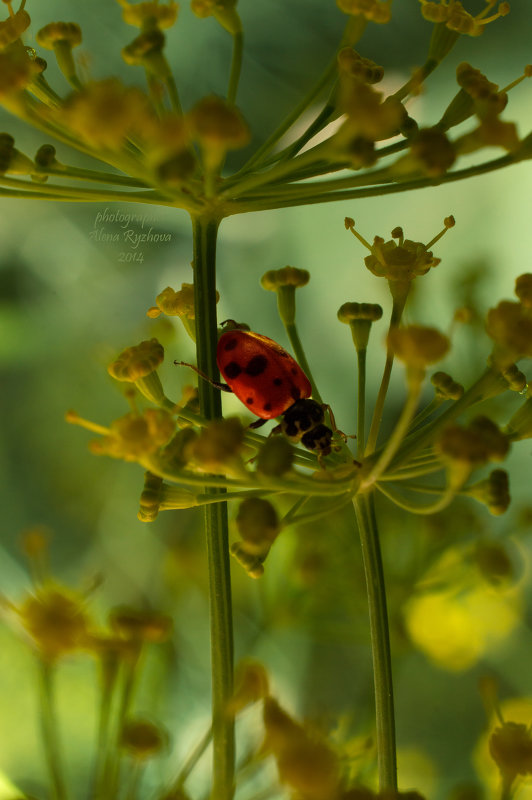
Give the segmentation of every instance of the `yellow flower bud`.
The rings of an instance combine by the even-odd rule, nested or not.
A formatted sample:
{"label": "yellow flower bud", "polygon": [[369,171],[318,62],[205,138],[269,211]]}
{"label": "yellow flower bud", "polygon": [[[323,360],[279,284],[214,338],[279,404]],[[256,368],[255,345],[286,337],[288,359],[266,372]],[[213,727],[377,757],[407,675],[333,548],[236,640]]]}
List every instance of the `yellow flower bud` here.
{"label": "yellow flower bud", "polygon": [[478,544],[475,549],[474,556],[475,562],[483,578],[490,584],[497,587],[506,586],[510,585],[515,579],[515,574],[516,570],[504,544],[494,541],[491,542],[485,541]]}
{"label": "yellow flower bud", "polygon": [[192,440],[189,449],[190,457],[201,471],[213,473],[230,470],[240,465],[240,454],[244,436],[244,427],[238,418],[231,417],[226,419],[213,420],[202,430],[196,439]]}
{"label": "yellow flower bud", "polygon": [[34,78],[40,71],[38,64],[32,60],[24,49],[17,49],[0,52],[0,100],[9,107],[12,103],[16,103],[16,98],[17,94],[27,88]]}
{"label": "yellow flower bud", "polygon": [[309,282],[310,276],[309,271],[289,266],[276,270],[270,270],[263,275],[261,279],[261,284],[265,290],[277,291],[280,288],[290,286],[296,288],[304,286]]}
{"label": "yellow flower bud", "polygon": [[130,65],[140,65],[144,67],[147,72],[163,81],[167,79],[171,76],[171,70],[163,54],[163,50],[165,42],[165,36],[159,28],[155,27],[144,31],[129,44],[122,49],[121,54],[125,62]]}
{"label": "yellow flower bud", "polygon": [[200,100],[185,117],[191,135],[201,146],[207,167],[216,168],[228,150],[243,148],[250,141],[250,131],[239,111],[220,97],[212,95]]}
{"label": "yellow flower bud", "polygon": [[172,634],[173,624],[171,617],[154,610],[140,610],[125,606],[114,608],[110,613],[109,618],[110,626],[114,632],[125,639],[150,643],[160,643],[168,640]]}
{"label": "yellow flower bud", "polygon": [[235,672],[235,688],[233,696],[228,705],[227,710],[229,714],[234,715],[238,713],[246,707],[268,696],[269,692],[269,684],[268,675],[263,665],[256,661],[250,660],[246,660],[237,665]]}
{"label": "yellow flower bud", "polygon": [[0,22],[0,48],[6,48],[17,40],[27,29],[31,22],[30,16],[24,8],[26,0],[21,0],[21,4],[17,12],[12,11],[10,2],[8,5],[10,12],[9,17],[5,20]]}
{"label": "yellow flower bud", "polygon": [[35,164],[26,156],[19,151],[14,146],[15,139],[8,133],[0,133],[0,174],[28,175],[35,172]]}
{"label": "yellow flower bud", "polygon": [[108,371],[111,376],[120,381],[133,382],[148,375],[155,370],[164,361],[164,348],[155,337],[142,342],[138,345],[127,348],[119,354],[118,358],[108,366]]}
{"label": "yellow flower bud", "polygon": [[76,23],[58,22],[54,22],[45,26],[36,33],[36,40],[39,45],[49,50],[53,50],[55,45],[59,42],[67,44],[72,48],[80,45],[82,41],[82,36],[80,27]]}
{"label": "yellow flower bud", "polygon": [[93,453],[100,455],[107,455],[129,461],[140,461],[144,458],[152,455],[169,441],[175,430],[175,421],[169,413],[162,409],[147,409],[141,414],[132,412],[112,422],[109,434],[90,443],[90,448]]}
{"label": "yellow flower bud", "polygon": [[493,355],[493,360],[498,367],[503,368],[523,357],[532,357],[532,310],[521,303],[509,301],[501,301],[498,306],[488,311],[486,327],[489,336],[494,340],[495,344]]}
{"label": "yellow flower bud", "polygon": [[271,270],[265,273],[261,279],[261,284],[264,289],[277,292],[277,297],[279,314],[285,325],[293,325],[295,321],[295,289],[303,286],[307,284],[310,278],[308,271],[289,266],[276,270]]}
{"label": "yellow flower bud", "polygon": [[170,186],[179,187],[192,176],[196,168],[196,158],[190,144],[189,132],[182,116],[175,114],[168,114],[162,119],[153,120],[144,132],[143,136],[146,161],[154,172],[158,180]]}
{"label": "yellow flower bud", "polygon": [[449,339],[434,328],[413,325],[403,328],[391,328],[388,337],[388,345],[398,358],[409,366],[419,369],[423,369],[430,364],[442,359],[448,352],[450,345]]}
{"label": "yellow flower bud", "polygon": [[147,522],[154,521],[158,515],[160,506],[163,479],[148,471],[145,474],[145,481],[140,500],[140,507],[137,515],[140,521]]}
{"label": "yellow flower bud", "polygon": [[406,115],[406,111],[401,103],[392,97],[385,98],[383,93],[374,89],[366,83],[358,80],[341,81],[339,100],[338,105],[341,112],[347,114],[347,119],[333,138],[332,144],[336,148],[340,147],[357,136],[372,142],[388,138],[398,131]]}
{"label": "yellow flower bud", "polygon": [[58,113],[61,122],[90,146],[96,149],[118,150],[122,147],[127,136],[137,131],[142,132],[146,126],[151,124],[152,114],[147,99],[139,89],[123,86],[118,79],[110,78],[90,83],[80,91],[71,95]]}
{"label": "yellow flower bud", "polygon": [[505,108],[509,99],[505,92],[499,92],[498,85],[491,82],[479,71],[466,62],[462,62],[458,66],[456,71],[457,81],[460,86],[473,101],[474,108],[479,117],[483,118],[500,114]]}
{"label": "yellow flower bud", "polygon": [[532,310],[532,273],[526,273],[521,275],[516,279],[515,288],[515,293],[523,306]]}
{"label": "yellow flower bud", "polygon": [[508,2],[500,3],[496,12],[490,16],[485,16],[495,6],[496,0],[488,0],[486,7],[478,14],[474,16],[464,9],[461,2],[448,3],[447,0],[420,0],[422,5],[421,11],[424,18],[432,22],[445,24],[448,29],[457,33],[473,36],[482,35],[485,25],[509,13],[510,7]]}
{"label": "yellow flower bud", "polygon": [[384,69],[373,61],[360,55],[357,51],[350,47],[344,47],[338,53],[337,58],[340,75],[345,74],[345,76],[359,80],[369,84],[377,83],[381,81],[384,75]]}
{"label": "yellow flower bud", "polygon": [[277,477],[285,474],[291,469],[294,456],[294,449],[288,440],[285,437],[278,436],[268,438],[261,447],[257,456],[257,471],[264,475]]}
{"label": "yellow flower bud", "polygon": [[377,304],[351,302],[347,302],[342,305],[337,313],[339,321],[350,325],[353,339],[357,351],[361,351],[367,349],[372,322],[377,321],[382,317],[383,311],[381,306]]}
{"label": "yellow flower bud", "polygon": [[141,342],[139,345],[130,347],[123,351],[114,362],[108,366],[108,373],[114,378],[120,381],[133,382],[142,394],[148,399],[156,404],[161,404],[165,397],[161,382],[156,370],[164,358],[164,348],[155,338]]}
{"label": "yellow flower bud", "polygon": [[521,393],[527,388],[527,379],[524,373],[520,370],[518,368],[516,364],[511,364],[503,370],[502,374],[507,383],[510,390]]}
{"label": "yellow flower bud", "polygon": [[144,761],[158,754],[168,744],[168,734],[159,726],[147,720],[141,719],[128,719],[122,728],[120,744],[127,751],[132,758],[139,761]]}
{"label": "yellow flower bud", "polygon": [[391,0],[336,0],[338,8],[345,13],[354,16],[363,16],[367,21],[372,21],[378,24],[384,24],[390,21],[391,17]]}
{"label": "yellow flower bud", "polygon": [[326,743],[311,735],[305,728],[290,717],[273,698],[269,697],[264,700],[263,716],[265,731],[263,750],[272,752],[276,760],[281,784],[286,784],[299,796],[308,800],[322,800],[338,797],[340,779],[338,758]]}
{"label": "yellow flower bud", "polygon": [[258,579],[264,574],[264,569],[261,558],[259,556],[251,554],[244,548],[240,542],[235,542],[230,547],[230,553],[239,563],[251,578]]}
{"label": "yellow flower bud", "polygon": [[190,427],[187,427],[177,432],[160,454],[163,463],[170,469],[182,469],[190,461],[193,443],[197,440],[198,435],[194,429]]}
{"label": "yellow flower bud", "polygon": [[455,147],[443,131],[436,127],[419,129],[412,140],[409,152],[390,166],[391,172],[399,177],[406,175],[420,173],[429,177],[438,177],[446,173],[453,164],[456,158]]}
{"label": "yellow flower bud", "polygon": [[460,384],[454,381],[451,376],[444,372],[438,371],[431,376],[431,382],[434,387],[436,397],[442,400],[452,399],[453,400],[458,400],[464,393],[464,387]]}
{"label": "yellow flower bud", "polygon": [[269,501],[258,497],[248,497],[240,505],[236,520],[238,531],[243,541],[242,545],[248,553],[260,556],[263,561],[280,531],[280,525],[276,510]]}
{"label": "yellow flower bud", "polygon": [[220,24],[232,35],[241,32],[242,28],[242,24],[236,9],[237,0],[191,0],[191,9],[195,15],[201,18],[206,18],[210,16],[214,16]]}
{"label": "yellow flower bud", "polygon": [[54,146],[49,144],[45,144],[40,147],[37,152],[34,159],[36,167],[45,170],[51,167],[58,169],[64,168],[56,158],[56,150]]}
{"label": "yellow flower bud", "polygon": [[80,45],[82,40],[81,28],[76,23],[56,22],[47,25],[38,31],[36,35],[37,43],[41,46],[54,51],[58,66],[65,77],[70,82],[77,81],[76,69],[72,53],[73,48]]}
{"label": "yellow flower bud", "polygon": [[19,608],[15,609],[24,630],[28,633],[43,661],[52,662],[65,655],[87,648],[89,638],[90,620],[86,611],[84,597],[59,586],[50,583],[37,590],[34,595],[29,595]]}
{"label": "yellow flower bud", "polygon": [[116,0],[123,8],[122,16],[126,23],[139,28],[147,28],[155,26],[165,29],[170,27],[176,22],[179,7],[177,3],[172,0],[168,0],[168,4],[164,5],[157,0],[149,0],[132,5],[126,0]]}
{"label": "yellow flower bud", "polygon": [[532,775],[532,737],[530,729],[523,724],[509,721],[496,728],[489,740],[489,753],[497,765],[504,779],[509,782],[514,780],[519,775]]}
{"label": "yellow flower bud", "polygon": [[504,513],[507,509],[510,503],[510,499],[508,473],[504,470],[498,469],[492,471],[487,478],[471,486],[467,486],[467,494],[486,505],[491,514],[498,516]]}
{"label": "yellow flower bud", "polygon": [[461,462],[476,467],[491,461],[502,461],[509,450],[509,440],[499,429],[496,424],[486,417],[480,416],[474,419],[465,427],[453,424],[444,429],[437,443],[437,448],[444,459],[449,462]]}

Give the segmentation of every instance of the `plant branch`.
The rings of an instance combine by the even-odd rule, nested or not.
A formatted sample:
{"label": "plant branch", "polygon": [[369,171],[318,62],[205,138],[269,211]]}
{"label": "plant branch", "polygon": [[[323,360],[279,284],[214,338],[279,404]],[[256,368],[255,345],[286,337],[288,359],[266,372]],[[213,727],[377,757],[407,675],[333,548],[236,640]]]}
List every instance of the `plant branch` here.
{"label": "plant branch", "polygon": [[[213,761],[213,770],[211,796],[214,800],[231,800],[234,790],[234,720],[225,712],[233,691],[233,635],[228,535],[227,504],[222,502],[204,506],[203,510],[207,547],[209,583],[211,639]],[[194,252],[194,294],[196,329],[197,363],[200,370],[216,379],[219,375],[216,361],[217,339],[216,295],[216,245],[219,220],[211,218],[193,218]],[[220,418],[222,414],[220,391],[201,377],[199,383],[200,413],[208,420]],[[205,494],[218,494],[223,490],[206,487]]]}
{"label": "plant branch", "polygon": [[385,585],[379,539],[374,504],[373,493],[358,495],[353,501],[357,518],[362,551],[368,600],[373,663],[376,716],[376,732],[378,761],[379,791],[394,794],[397,790],[397,777],[394,710],[391,659]]}

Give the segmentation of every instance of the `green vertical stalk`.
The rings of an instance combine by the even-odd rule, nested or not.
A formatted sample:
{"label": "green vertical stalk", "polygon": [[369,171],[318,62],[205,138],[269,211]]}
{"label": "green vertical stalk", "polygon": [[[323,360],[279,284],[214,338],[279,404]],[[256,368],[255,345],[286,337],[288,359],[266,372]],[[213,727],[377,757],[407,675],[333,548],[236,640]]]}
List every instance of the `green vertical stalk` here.
{"label": "green vertical stalk", "polygon": [[362,349],[357,349],[357,374],[358,378],[357,393],[357,458],[362,459],[364,454],[365,442],[365,419],[366,397],[366,348]]}
{"label": "green vertical stalk", "polygon": [[54,695],[55,665],[43,660],[39,660],[40,696],[42,735],[51,784],[51,797],[55,800],[67,800],[67,793],[63,771]]}
{"label": "green vertical stalk", "polygon": [[373,664],[376,716],[376,733],[378,762],[379,788],[381,792],[397,792],[397,784],[395,726],[391,658],[385,585],[377,524],[375,514],[373,493],[357,496],[354,501],[360,537],[366,581],[368,601]]}
{"label": "green vertical stalk", "polygon": [[[234,790],[234,723],[225,710],[233,690],[233,640],[227,511],[227,503],[220,502],[206,505],[203,512],[207,544],[209,579],[211,640],[213,764],[212,799],[217,800],[231,800]],[[194,292],[197,358],[198,369],[215,379],[219,377],[216,361],[217,337],[216,306],[216,250],[218,218],[193,218],[194,254]],[[200,377],[199,382],[199,397],[201,413],[208,420],[222,417],[220,391]],[[206,494],[220,494],[223,490],[206,487]]]}
{"label": "green vertical stalk", "polygon": [[291,324],[284,323],[286,331],[295,355],[296,359],[310,381],[312,389],[312,397],[319,403],[323,402],[320,394],[314,381],[298,332],[295,323]]}

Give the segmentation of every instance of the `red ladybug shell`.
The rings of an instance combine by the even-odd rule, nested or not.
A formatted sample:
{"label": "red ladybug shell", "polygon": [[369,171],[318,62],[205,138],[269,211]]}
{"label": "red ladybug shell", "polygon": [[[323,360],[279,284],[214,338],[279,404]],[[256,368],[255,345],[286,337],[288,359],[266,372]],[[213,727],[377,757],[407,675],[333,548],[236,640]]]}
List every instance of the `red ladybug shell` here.
{"label": "red ladybug shell", "polygon": [[306,375],[291,355],[272,339],[254,332],[239,330],[223,332],[219,339],[217,349],[217,363],[223,377],[236,396],[255,415],[263,419],[271,419],[280,416],[297,400],[311,396],[311,385]]}

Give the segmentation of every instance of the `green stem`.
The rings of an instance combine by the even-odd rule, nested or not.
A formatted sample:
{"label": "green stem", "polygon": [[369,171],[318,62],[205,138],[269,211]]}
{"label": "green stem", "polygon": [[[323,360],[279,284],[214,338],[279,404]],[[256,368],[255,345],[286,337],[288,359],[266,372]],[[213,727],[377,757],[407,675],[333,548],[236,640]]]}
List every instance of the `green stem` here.
{"label": "green stem", "polygon": [[426,506],[421,506],[411,503],[396,493],[388,487],[384,488],[381,484],[377,484],[378,490],[396,505],[407,512],[419,515],[431,515],[443,510],[448,506],[457,494],[456,489],[452,486],[447,487],[438,500]]}
{"label": "green stem", "polygon": [[179,791],[181,791],[188,777],[209,745],[212,739],[212,729],[210,726],[206,733],[194,748],[190,754],[186,759],[177,776],[172,784],[169,796],[174,793],[178,796]]}
{"label": "green stem", "polygon": [[241,71],[243,48],[243,35],[242,31],[238,31],[233,34],[233,50],[231,68],[227,94],[227,100],[230,105],[235,105],[237,92]]}
{"label": "green stem", "polygon": [[253,167],[260,164],[263,155],[269,152],[282,137],[292,126],[311,104],[326,86],[333,80],[337,67],[337,60],[335,55],[326,68],[322,75],[308,93],[301,101],[257,150],[244,166],[240,172],[242,174],[247,173]]}
{"label": "green stem", "polygon": [[295,355],[298,362],[310,381],[312,389],[312,397],[320,404],[323,402],[312,375],[295,323],[290,324],[285,324],[285,328]]}
{"label": "green stem", "polygon": [[[386,360],[380,387],[375,406],[365,451],[367,455],[374,452],[384,409],[384,405],[389,385],[394,359],[394,353],[388,345]],[[393,297],[393,304],[389,327],[389,332],[399,325],[409,291],[410,285],[406,284],[399,289],[389,282]]]}
{"label": "green stem", "polygon": [[67,794],[63,771],[54,698],[54,665],[50,664],[45,661],[40,661],[39,665],[41,714],[42,736],[50,776],[52,797],[56,800],[66,800]]}
{"label": "green stem", "polygon": [[422,378],[409,382],[409,390],[407,399],[400,416],[391,435],[388,440],[377,461],[371,469],[364,482],[368,484],[375,483],[379,478],[383,474],[395,455],[408,430],[408,427],[414,415],[418,404],[422,383]]}
{"label": "green stem", "polygon": [[358,496],[353,500],[358,523],[367,589],[372,650],[376,715],[376,731],[379,783],[379,791],[393,793],[397,791],[395,728],[391,660],[385,586],[377,523],[375,514],[373,493]]}
{"label": "green stem", "polygon": [[364,349],[357,349],[357,366],[358,374],[357,397],[357,457],[360,461],[363,457],[365,442],[365,418],[366,396],[366,357],[367,351],[365,347]]}
{"label": "green stem", "polygon": [[62,168],[49,167],[40,169],[35,173],[39,176],[49,176],[51,175],[67,179],[77,179],[110,185],[116,185],[134,188],[146,189],[150,188],[147,183],[127,176],[75,167],[66,165]]}
{"label": "green stem", "polygon": [[[225,711],[233,690],[233,639],[227,511],[226,502],[205,506],[203,510],[207,545],[210,599],[212,693],[213,769],[211,797],[215,800],[231,800],[234,790],[234,721]],[[219,219],[195,217],[193,221],[194,249],[194,293],[196,328],[197,363],[200,370],[216,379],[219,375],[216,361],[217,339],[216,294],[216,246]],[[207,419],[216,419],[222,416],[220,391],[200,377],[199,382],[199,397],[201,414]],[[206,487],[206,494],[219,494],[221,490]]]}
{"label": "green stem", "polygon": [[[504,389],[500,375],[489,367],[480,377],[466,392],[435,420],[428,423],[418,430],[406,437],[392,462],[392,468],[396,470],[409,461],[415,454],[420,452],[432,443],[440,431],[468,408],[486,398],[494,396]],[[374,455],[378,457],[378,452]]]}
{"label": "green stem", "polygon": [[[502,157],[470,167],[455,171],[436,178],[430,177],[414,177],[408,180],[402,180],[394,183],[344,191],[334,191],[332,186],[330,192],[321,192],[320,183],[316,182],[315,186],[316,194],[309,196],[294,195],[290,197],[280,196],[272,196],[250,200],[242,199],[227,203],[225,209],[227,215],[246,213],[262,210],[278,209],[289,207],[381,196],[449,183],[494,171],[518,163],[523,159],[512,154],[508,154]],[[304,185],[306,193],[310,184]]]}

